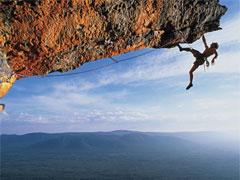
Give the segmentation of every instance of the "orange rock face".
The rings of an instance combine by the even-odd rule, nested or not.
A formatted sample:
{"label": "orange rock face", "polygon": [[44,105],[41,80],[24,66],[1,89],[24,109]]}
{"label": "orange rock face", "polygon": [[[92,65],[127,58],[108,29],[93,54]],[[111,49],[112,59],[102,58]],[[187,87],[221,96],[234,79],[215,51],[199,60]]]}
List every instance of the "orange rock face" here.
{"label": "orange rock face", "polygon": [[193,42],[206,32],[214,31],[219,29],[219,19],[225,13],[226,8],[218,4],[218,0],[195,0],[193,1],[181,0],[78,0],[0,0],[0,51],[7,55],[8,63],[13,71],[22,74],[29,76],[46,74],[56,71],[67,71],[78,67],[87,62],[116,55],[127,52],[147,47],[152,47],[156,48],[173,46],[181,42]]}

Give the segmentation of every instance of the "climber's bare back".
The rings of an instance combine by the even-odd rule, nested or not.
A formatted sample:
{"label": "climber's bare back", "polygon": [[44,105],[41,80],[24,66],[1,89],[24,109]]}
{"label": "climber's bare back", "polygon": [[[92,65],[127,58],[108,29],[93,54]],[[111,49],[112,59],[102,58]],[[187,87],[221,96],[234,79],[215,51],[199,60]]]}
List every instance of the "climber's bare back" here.
{"label": "climber's bare back", "polygon": [[206,48],[203,53],[204,57],[208,58],[209,57],[215,54],[217,54],[216,48],[213,48],[209,47],[211,48]]}

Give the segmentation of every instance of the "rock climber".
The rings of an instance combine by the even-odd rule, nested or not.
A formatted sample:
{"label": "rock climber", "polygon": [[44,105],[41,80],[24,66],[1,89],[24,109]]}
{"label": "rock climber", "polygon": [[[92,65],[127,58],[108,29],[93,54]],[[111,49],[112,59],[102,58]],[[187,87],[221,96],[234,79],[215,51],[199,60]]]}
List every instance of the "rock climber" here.
{"label": "rock climber", "polygon": [[219,46],[218,43],[215,42],[210,45],[210,47],[207,45],[205,36],[203,34],[202,38],[205,48],[204,52],[202,53],[192,48],[184,48],[179,45],[179,44],[177,45],[180,51],[184,51],[191,52],[194,57],[196,58],[195,62],[194,62],[192,67],[189,72],[190,78],[190,82],[188,86],[187,85],[186,90],[190,89],[193,85],[193,73],[197,68],[205,63],[206,63],[207,68],[209,66],[209,62],[208,62],[207,58],[215,54],[211,62],[212,66],[214,64],[216,59],[218,56],[217,50]]}

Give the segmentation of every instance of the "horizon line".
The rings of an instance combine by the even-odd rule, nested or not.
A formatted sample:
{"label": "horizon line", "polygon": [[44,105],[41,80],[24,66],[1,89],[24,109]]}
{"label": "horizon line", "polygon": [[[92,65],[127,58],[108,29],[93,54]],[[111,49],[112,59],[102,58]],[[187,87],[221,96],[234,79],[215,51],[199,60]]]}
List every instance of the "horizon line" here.
{"label": "horizon line", "polygon": [[238,134],[240,137],[240,133],[239,131],[223,130],[225,131],[215,130],[211,130],[193,131],[147,131],[129,130],[123,130],[119,129],[119,130],[100,131],[83,131],[75,132],[77,131],[69,132],[71,131],[55,132],[35,132],[17,133],[1,133],[0,131],[0,136],[5,135],[14,135],[21,136],[31,134],[50,134],[48,135],[55,134],[74,134],[91,133],[107,133],[120,132],[124,132],[147,133],[165,133],[169,134],[180,133],[224,133],[234,133]]}

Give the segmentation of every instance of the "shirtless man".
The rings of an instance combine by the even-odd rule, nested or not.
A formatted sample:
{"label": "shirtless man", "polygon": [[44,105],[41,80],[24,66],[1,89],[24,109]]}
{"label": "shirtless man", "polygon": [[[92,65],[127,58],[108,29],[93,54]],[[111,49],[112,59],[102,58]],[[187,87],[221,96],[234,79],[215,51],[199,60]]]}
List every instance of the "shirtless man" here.
{"label": "shirtless man", "polygon": [[179,44],[178,47],[180,51],[184,51],[191,52],[196,59],[192,67],[189,72],[190,78],[190,82],[188,86],[187,85],[186,90],[190,89],[193,85],[193,73],[198,67],[202,65],[206,62],[207,68],[209,65],[209,61],[208,63],[207,58],[214,54],[215,54],[211,62],[213,64],[215,63],[215,59],[216,59],[218,55],[217,50],[219,46],[218,43],[212,43],[209,48],[203,35],[202,39],[205,46],[205,49],[203,53],[201,53],[198,51],[192,48],[182,48]]}

